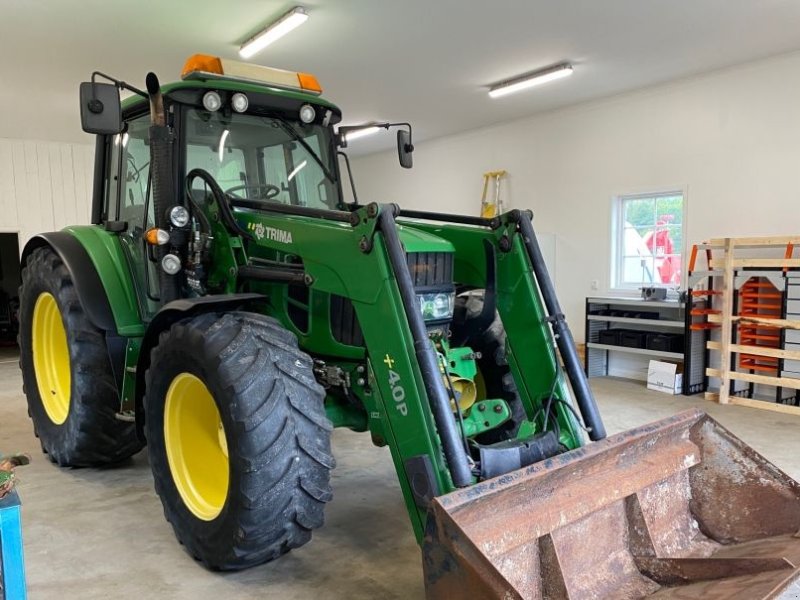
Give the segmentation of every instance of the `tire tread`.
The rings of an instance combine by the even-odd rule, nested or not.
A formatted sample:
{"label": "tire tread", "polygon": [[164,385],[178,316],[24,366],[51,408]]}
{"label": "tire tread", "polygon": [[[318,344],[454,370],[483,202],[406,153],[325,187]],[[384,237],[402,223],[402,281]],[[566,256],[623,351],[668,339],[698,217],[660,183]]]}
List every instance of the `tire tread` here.
{"label": "tire tread", "polygon": [[[24,382],[23,389],[28,399],[29,413],[34,423],[34,429],[41,439],[43,450],[53,462],[63,467],[78,467],[101,466],[120,462],[137,453],[144,446],[137,437],[134,425],[117,419],[116,414],[119,407],[117,388],[112,372],[104,334],[91,323],[86,315],[68,270],[59,256],[49,246],[34,249],[22,270],[22,284],[20,290],[22,326],[19,333],[20,361]],[[43,409],[38,409],[41,402],[35,377],[30,336],[33,308],[40,294],[46,291],[56,297],[67,334],[72,375],[72,387],[68,420],[61,426],[52,425]]]}
{"label": "tire tread", "polygon": [[[163,399],[154,397],[150,390],[163,389],[165,375],[156,368],[182,344],[201,344],[205,371],[215,377],[233,424],[238,443],[228,446],[231,469],[238,469],[238,487],[230,490],[225,510],[236,510],[231,531],[211,536],[212,542],[200,535],[184,507],[174,506],[176,500],[183,505],[173,490],[171,474],[152,460],[156,490],[162,501],[166,515],[178,538],[194,556],[209,568],[216,570],[236,570],[271,560],[309,541],[312,530],[323,524],[324,504],[331,500],[330,473],[335,464],[330,445],[331,426],[324,409],[324,389],[314,380],[311,359],[299,349],[296,337],[272,318],[254,313],[231,312],[201,315],[176,323],[152,351],[150,367],[146,374],[146,413],[163,409]],[[148,441],[159,432],[148,427]]]}

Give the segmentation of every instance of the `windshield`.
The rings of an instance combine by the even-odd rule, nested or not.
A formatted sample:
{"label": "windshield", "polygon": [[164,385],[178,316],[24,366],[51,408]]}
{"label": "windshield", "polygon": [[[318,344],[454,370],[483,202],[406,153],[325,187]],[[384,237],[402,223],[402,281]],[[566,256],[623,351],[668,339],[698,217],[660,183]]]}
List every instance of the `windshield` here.
{"label": "windshield", "polygon": [[[326,209],[339,209],[342,205],[335,169],[330,130],[319,125],[290,121],[280,118],[234,113],[210,112],[189,108],[185,121],[186,155],[186,173],[197,167],[208,171],[225,191],[234,197]],[[197,179],[195,185],[201,186],[202,182]]]}

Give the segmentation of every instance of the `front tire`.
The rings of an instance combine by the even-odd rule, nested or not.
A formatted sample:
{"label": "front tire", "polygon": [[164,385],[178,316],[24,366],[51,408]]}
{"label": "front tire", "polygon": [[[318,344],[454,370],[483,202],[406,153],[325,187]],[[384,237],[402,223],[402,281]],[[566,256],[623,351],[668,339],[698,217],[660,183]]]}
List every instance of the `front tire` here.
{"label": "front tire", "polygon": [[[491,444],[511,439],[516,436],[521,424],[527,417],[506,357],[506,332],[498,312],[496,312],[493,322],[484,330],[473,335],[466,340],[466,344],[482,356],[477,360],[479,399],[498,398],[506,401],[511,411],[511,418],[501,425],[478,436],[477,440],[483,444]],[[467,319],[477,317],[483,308],[484,292],[480,290],[467,295],[461,295],[456,298],[456,310],[465,315]]]}
{"label": "front tire", "polygon": [[40,247],[31,253],[22,272],[22,285],[20,289],[20,330],[18,339],[24,392],[28,402],[28,411],[44,451],[60,466],[96,466],[119,462],[138,452],[143,447],[137,438],[134,425],[116,419],[119,402],[104,333],[93,325],[86,315],[69,272],[58,255],[50,247]]}
{"label": "front tire", "polygon": [[196,559],[213,570],[235,570],[266,562],[309,541],[313,530],[323,525],[323,506],[331,499],[330,472],[334,465],[330,444],[332,427],[324,411],[324,391],[314,378],[311,358],[298,349],[296,337],[267,316],[233,311],[225,314],[205,314],[181,321],[161,335],[146,375],[145,426],[156,490],[178,539]]}

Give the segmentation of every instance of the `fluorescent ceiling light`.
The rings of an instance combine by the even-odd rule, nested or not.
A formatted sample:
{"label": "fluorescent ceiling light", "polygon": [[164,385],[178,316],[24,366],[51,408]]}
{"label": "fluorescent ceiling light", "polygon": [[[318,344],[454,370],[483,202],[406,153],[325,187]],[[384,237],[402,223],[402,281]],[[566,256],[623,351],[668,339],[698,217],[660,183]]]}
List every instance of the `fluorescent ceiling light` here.
{"label": "fluorescent ceiling light", "polygon": [[345,137],[348,142],[356,139],[377,133],[381,128],[377,126],[371,126],[373,127],[368,127],[347,133]]}
{"label": "fluorescent ceiling light", "polygon": [[292,181],[292,180],[301,170],[307,166],[307,160],[303,160],[287,177],[287,181]]}
{"label": "fluorescent ceiling light", "polygon": [[506,95],[571,75],[573,71],[573,67],[567,63],[563,63],[540,70],[512,79],[504,81],[490,87],[489,96],[494,98]]}
{"label": "fluorescent ceiling light", "polygon": [[222,134],[220,138],[218,150],[219,162],[223,162],[224,156],[225,147],[225,143],[230,133],[229,129],[225,129]]}
{"label": "fluorescent ceiling light", "polygon": [[290,32],[303,23],[308,19],[308,15],[303,7],[297,6],[285,14],[279,19],[256,34],[245,42],[240,48],[239,53],[242,58],[250,58],[265,48],[269,45]]}

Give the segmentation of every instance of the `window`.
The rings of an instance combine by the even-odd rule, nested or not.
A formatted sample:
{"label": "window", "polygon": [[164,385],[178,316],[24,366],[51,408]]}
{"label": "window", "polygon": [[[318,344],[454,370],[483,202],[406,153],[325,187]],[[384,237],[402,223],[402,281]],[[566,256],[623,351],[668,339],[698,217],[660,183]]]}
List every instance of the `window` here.
{"label": "window", "polygon": [[120,191],[118,220],[127,222],[129,232],[145,229],[155,224],[153,210],[148,210],[148,223],[144,223],[145,212],[145,205],[152,202],[149,177],[150,155],[148,132],[150,123],[148,114],[129,122],[126,131],[121,136],[117,136],[114,143],[122,146],[122,170],[123,176],[119,184]]}
{"label": "window", "polygon": [[[190,109],[186,116],[187,170],[202,168],[212,175],[224,191],[238,198],[321,208],[340,208],[341,202],[336,176],[333,147],[329,130],[318,125],[289,121],[277,116],[271,117],[237,113],[225,114],[221,111],[213,113]],[[202,192],[202,181],[194,180],[198,192]]]}
{"label": "window", "polygon": [[620,196],[615,200],[614,245],[612,256],[612,286],[621,289],[651,286],[675,287],[681,285],[682,267],[684,214],[685,206],[683,192],[672,192]]}

